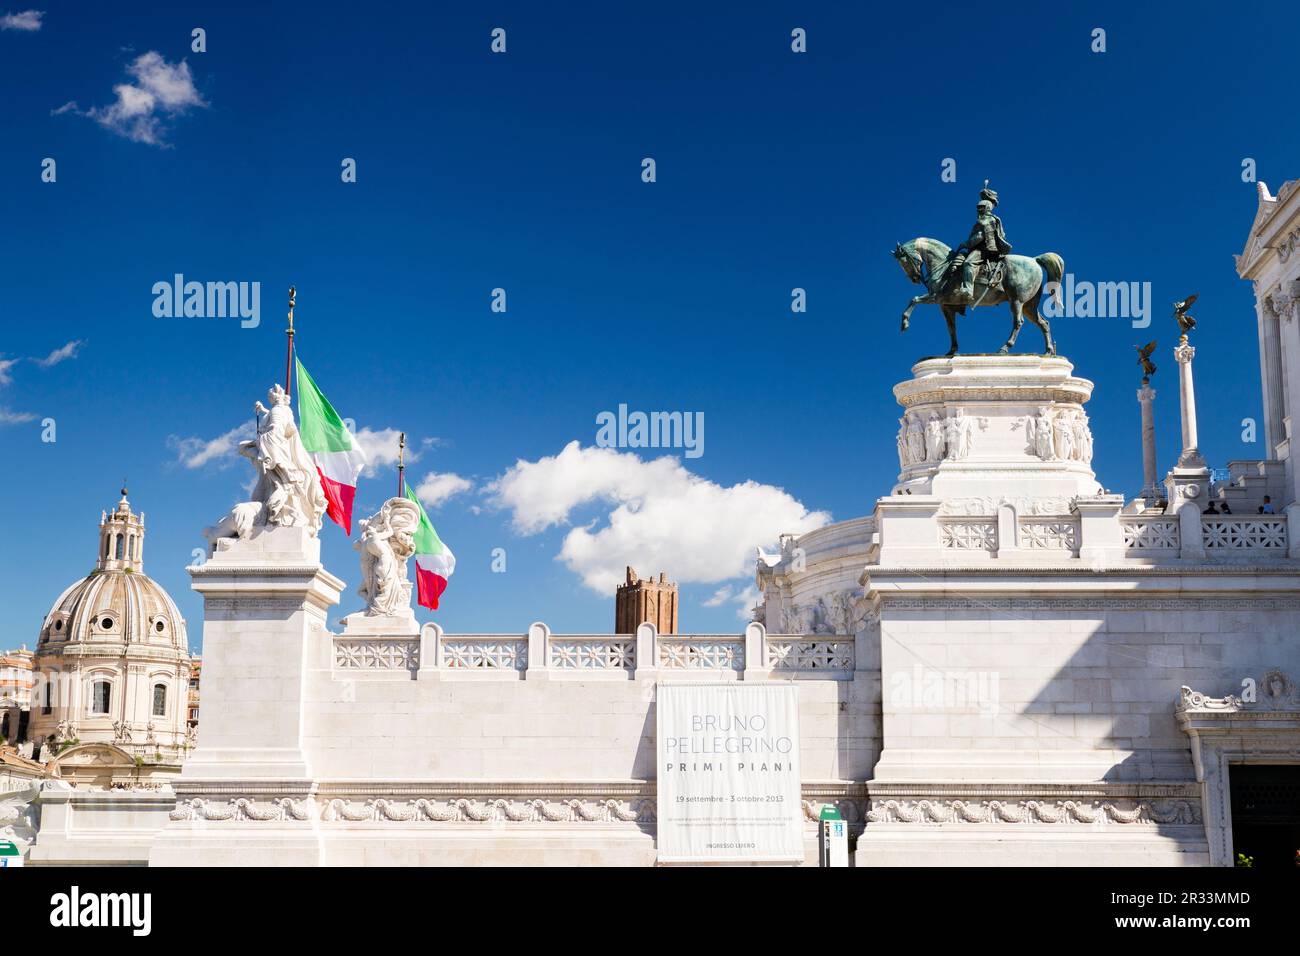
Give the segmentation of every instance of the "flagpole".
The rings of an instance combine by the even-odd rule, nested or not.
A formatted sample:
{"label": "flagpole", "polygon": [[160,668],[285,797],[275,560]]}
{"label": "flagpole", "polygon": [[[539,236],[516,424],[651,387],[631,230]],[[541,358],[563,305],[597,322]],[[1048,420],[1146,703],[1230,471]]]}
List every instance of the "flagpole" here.
{"label": "flagpole", "polygon": [[294,345],[294,330],[293,323],[296,298],[296,287],[291,285],[289,293],[288,327],[286,331],[287,339],[286,380],[285,390],[287,396],[292,397],[292,376]]}
{"label": "flagpole", "polygon": [[399,435],[399,478],[398,497],[404,497],[404,453],[405,435],[403,431]]}

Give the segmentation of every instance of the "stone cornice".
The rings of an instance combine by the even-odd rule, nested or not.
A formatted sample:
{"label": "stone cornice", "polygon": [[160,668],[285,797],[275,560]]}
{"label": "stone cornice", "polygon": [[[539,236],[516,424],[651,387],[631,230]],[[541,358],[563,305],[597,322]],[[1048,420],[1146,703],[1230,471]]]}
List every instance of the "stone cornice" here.
{"label": "stone cornice", "polygon": [[1107,611],[1137,610],[1194,611],[1236,610],[1300,612],[1300,597],[1271,599],[1258,597],[1211,596],[1197,597],[1163,597],[1152,594],[1139,595],[1109,594],[1114,603],[1103,606],[1098,604],[1099,594],[1093,593],[1083,596],[1063,596],[1057,591],[1050,597],[982,595],[947,596],[941,591],[926,593],[901,593],[876,590],[874,594],[879,596],[882,613],[911,610],[1007,611],[1024,613],[1046,610],[1071,611],[1089,611],[1101,616]]}
{"label": "stone cornice", "polygon": [[[962,565],[954,564],[864,565],[864,574],[872,576],[891,576],[932,578],[957,574],[993,578],[1017,575],[1017,583],[1008,583],[1008,591],[1020,591],[1035,577],[1075,576],[1082,580],[1094,580],[1132,575],[1142,577],[1296,577],[1296,590],[1300,593],[1300,562],[1281,558],[1274,565],[1218,564],[1163,564],[1159,565],[1119,564],[1096,568],[1077,558],[1060,558],[1060,564],[1039,563],[1049,559],[1050,555],[1045,554],[1033,563],[1015,563],[1006,559],[990,559],[989,563]],[[993,516],[956,516],[956,521],[994,521]],[[1258,590],[1254,588],[1241,588],[1248,592]],[[1159,559],[1163,561],[1175,561],[1179,559]],[[1124,559],[1131,562],[1142,559]]]}
{"label": "stone cornice", "polygon": [[239,564],[215,562],[209,562],[204,564],[188,566],[185,570],[194,578],[229,576],[240,577],[314,577],[319,574],[331,583],[336,583],[341,587],[345,586],[344,582],[325,569],[322,564],[306,565],[274,564]]}
{"label": "stone cornice", "polygon": [[877,782],[868,780],[865,785],[866,792],[873,799],[920,796],[943,798],[973,797],[977,799],[999,797],[1025,798],[1112,799],[1138,799],[1199,798],[1199,790],[1194,780],[1183,781],[1115,783],[1093,781],[1077,782],[1013,782],[979,783],[919,781],[909,782]]}

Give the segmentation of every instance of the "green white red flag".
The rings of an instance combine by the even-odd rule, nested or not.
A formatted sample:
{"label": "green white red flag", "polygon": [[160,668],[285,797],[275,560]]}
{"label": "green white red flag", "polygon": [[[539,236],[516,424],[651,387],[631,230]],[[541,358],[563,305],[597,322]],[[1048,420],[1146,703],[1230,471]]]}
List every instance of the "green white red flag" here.
{"label": "green white red flag", "polygon": [[298,427],[302,442],[316,465],[320,482],[326,498],[329,517],[351,534],[352,511],[358,477],[367,463],[364,453],[334,408],[319,389],[295,354],[295,362],[298,388]]}
{"label": "green white red flag", "polygon": [[414,536],[418,604],[424,607],[436,610],[439,605],[439,598],[446,588],[448,580],[455,568],[455,556],[438,536],[424,508],[413,489],[408,486],[404,490],[405,497],[416,503],[420,514],[420,525]]}

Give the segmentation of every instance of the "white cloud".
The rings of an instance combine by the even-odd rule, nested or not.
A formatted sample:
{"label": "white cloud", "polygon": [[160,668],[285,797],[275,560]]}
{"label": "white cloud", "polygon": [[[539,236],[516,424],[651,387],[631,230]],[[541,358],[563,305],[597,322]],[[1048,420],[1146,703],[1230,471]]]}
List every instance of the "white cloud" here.
{"label": "white cloud", "polygon": [[50,353],[44,359],[36,358],[32,360],[38,365],[45,368],[51,367],[75,356],[81,347],[85,344],[83,340],[72,340]]}
{"label": "white cloud", "polygon": [[20,412],[15,412],[4,407],[0,406],[0,425],[18,424],[34,420],[36,416],[32,413]]}
{"label": "white cloud", "polygon": [[213,463],[219,468],[225,468],[234,463],[239,441],[255,438],[252,422],[247,422],[211,439],[188,437],[169,436],[166,444],[176,452],[178,462],[188,469],[197,469]]}
{"label": "white cloud", "polygon": [[[367,458],[367,466],[363,472],[365,477],[374,477],[380,468],[395,467],[398,461],[398,446],[400,431],[394,428],[374,429],[362,426],[352,435]],[[419,459],[420,453],[415,451],[408,445],[405,454],[405,461],[409,463]]]}
{"label": "white cloud", "polygon": [[0,17],[0,30],[15,30],[27,32],[35,32],[41,29],[44,12],[32,9],[16,13],[8,13]]}
{"label": "white cloud", "polygon": [[737,591],[730,585],[725,585],[717,590],[711,597],[701,602],[704,607],[718,607],[728,604],[734,604],[737,617],[746,622],[752,620],[752,609],[759,602],[760,594],[757,588],[751,584]]}
{"label": "white cloud", "polygon": [[71,111],[90,118],[105,128],[132,141],[165,147],[163,119],[182,115],[190,109],[207,105],[195,87],[189,66],[184,60],[172,65],[156,51],[149,51],[136,58],[126,69],[135,83],[122,83],[115,86],[116,101],[105,107],[93,107],[83,113],[77,109],[75,102],[68,103],[52,112],[56,114]]}
{"label": "white cloud", "polygon": [[826,512],[812,512],[782,489],[749,480],[726,488],[688,471],[677,459],[668,456],[645,462],[636,455],[607,448],[585,448],[573,440],[558,455],[531,462],[520,460],[486,489],[494,506],[511,510],[514,530],[528,536],[570,522],[570,514],[580,506],[597,502],[613,506],[602,525],[599,520],[567,532],[559,556],[593,590],[608,596],[623,579],[625,566],[662,570],[681,583],[716,583],[750,574],[755,546],[773,545],[782,533],[803,533],[826,524],[831,518]]}
{"label": "white cloud", "polygon": [[454,496],[470,490],[473,486],[473,482],[454,473],[429,473],[421,480],[416,488],[416,495],[425,505],[435,508]]}
{"label": "white cloud", "polygon": [[726,585],[716,590],[712,597],[702,602],[702,605],[706,607],[718,607],[732,599],[733,593],[733,589],[731,585]]}
{"label": "white cloud", "polygon": [[[18,424],[34,420],[36,416],[32,413],[12,411],[9,407],[0,405],[0,426]],[[11,369],[18,363],[19,359],[8,359],[0,358],[0,388],[10,385],[13,381]]]}

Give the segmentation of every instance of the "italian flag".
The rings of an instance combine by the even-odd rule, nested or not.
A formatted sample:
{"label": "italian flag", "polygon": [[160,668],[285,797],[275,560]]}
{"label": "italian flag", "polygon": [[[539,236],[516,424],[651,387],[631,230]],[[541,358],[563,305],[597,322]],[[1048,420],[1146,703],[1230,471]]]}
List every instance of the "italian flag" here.
{"label": "italian flag", "polygon": [[406,497],[417,504],[420,516],[419,528],[414,535],[418,603],[424,607],[435,610],[439,607],[439,598],[446,588],[448,579],[455,570],[455,556],[440,539],[413,489],[406,487],[404,491]]}
{"label": "italian flag", "polygon": [[298,386],[298,424],[301,440],[316,466],[327,502],[327,512],[330,518],[351,534],[352,511],[358,477],[366,464],[365,455],[334,408],[321,392],[301,362],[294,356]]}

